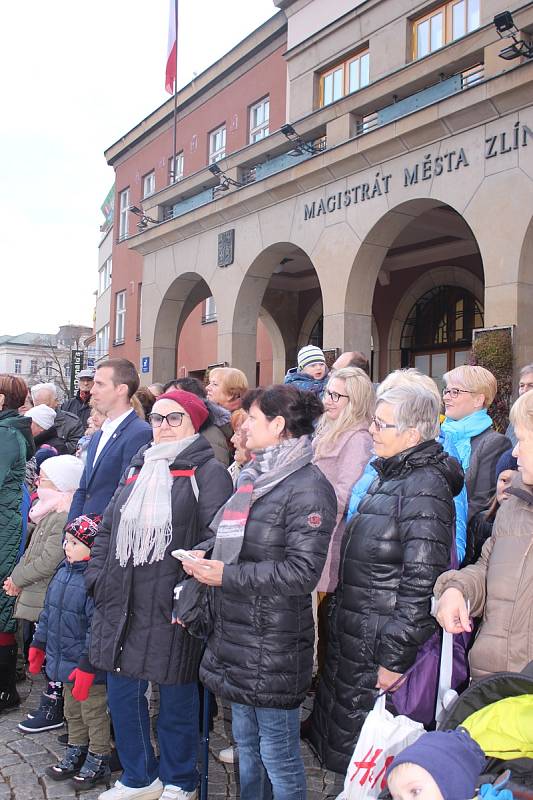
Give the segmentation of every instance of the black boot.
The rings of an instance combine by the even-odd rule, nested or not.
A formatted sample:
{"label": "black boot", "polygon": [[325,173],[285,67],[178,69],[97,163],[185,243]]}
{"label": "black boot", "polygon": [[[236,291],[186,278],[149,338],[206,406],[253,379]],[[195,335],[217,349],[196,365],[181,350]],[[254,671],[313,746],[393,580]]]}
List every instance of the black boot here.
{"label": "black boot", "polygon": [[90,789],[100,783],[105,783],[109,789],[111,773],[109,762],[110,758],[108,754],[97,754],[89,751],[83,765],[77,774],[73,775],[73,781],[78,790]]}
{"label": "black boot", "polygon": [[41,696],[40,706],[37,710],[33,711],[18,725],[19,729],[26,733],[36,733],[55,729],[60,727],[64,724],[63,707],[63,697],[51,696],[44,693]]}
{"label": "black boot", "polygon": [[64,756],[56,765],[46,768],[46,774],[55,781],[62,781],[74,776],[83,764],[86,758],[88,750],[87,746],[68,745]]}
{"label": "black boot", "polygon": [[16,669],[17,649],[17,645],[5,645],[0,647],[0,713],[16,707],[21,703],[16,687]]}

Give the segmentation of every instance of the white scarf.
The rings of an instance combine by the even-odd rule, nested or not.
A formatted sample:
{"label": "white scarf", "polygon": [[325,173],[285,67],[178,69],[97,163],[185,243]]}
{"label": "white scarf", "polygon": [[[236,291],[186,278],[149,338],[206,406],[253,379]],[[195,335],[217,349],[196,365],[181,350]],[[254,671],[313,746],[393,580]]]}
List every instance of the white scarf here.
{"label": "white scarf", "polygon": [[176,457],[198,438],[197,434],[178,441],[153,445],[144,452],[144,462],[130,495],[121,510],[121,517],[117,534],[116,557],[124,568],[133,555],[133,567],[162,560],[172,538],[172,514],[171,493],[173,481],[170,468]]}

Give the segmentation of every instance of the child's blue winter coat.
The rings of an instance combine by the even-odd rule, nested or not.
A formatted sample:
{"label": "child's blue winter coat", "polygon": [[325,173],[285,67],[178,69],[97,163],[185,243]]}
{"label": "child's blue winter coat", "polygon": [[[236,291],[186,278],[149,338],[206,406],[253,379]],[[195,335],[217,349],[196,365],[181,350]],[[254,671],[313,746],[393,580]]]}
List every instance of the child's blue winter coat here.
{"label": "child's blue winter coat", "polygon": [[[95,672],[88,660],[88,651],[91,621],[94,607],[93,599],[88,596],[84,580],[84,574],[89,561],[76,562],[70,565],[65,559],[58,568],[48,587],[43,610],[40,615],[32,645],[46,651],[46,673],[49,680],[66,682],[71,672],[77,667],[88,672]],[[105,682],[105,676],[101,672],[96,674],[95,682]]]}
{"label": "child's blue winter coat", "polygon": [[329,377],[328,372],[321,380],[316,380],[306,373],[298,371],[297,367],[288,370],[283,383],[292,385],[297,389],[301,391],[308,391],[314,393],[320,399],[321,399]]}

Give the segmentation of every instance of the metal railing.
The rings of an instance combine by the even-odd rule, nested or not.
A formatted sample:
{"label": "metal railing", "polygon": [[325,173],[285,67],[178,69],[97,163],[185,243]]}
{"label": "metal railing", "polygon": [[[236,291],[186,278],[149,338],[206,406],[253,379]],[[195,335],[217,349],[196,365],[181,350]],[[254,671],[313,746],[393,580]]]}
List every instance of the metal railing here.
{"label": "metal railing", "polygon": [[390,122],[405,116],[480,83],[484,78],[484,64],[479,64],[459,73],[455,74],[389,105],[364,116],[357,124],[357,136],[362,135]]}

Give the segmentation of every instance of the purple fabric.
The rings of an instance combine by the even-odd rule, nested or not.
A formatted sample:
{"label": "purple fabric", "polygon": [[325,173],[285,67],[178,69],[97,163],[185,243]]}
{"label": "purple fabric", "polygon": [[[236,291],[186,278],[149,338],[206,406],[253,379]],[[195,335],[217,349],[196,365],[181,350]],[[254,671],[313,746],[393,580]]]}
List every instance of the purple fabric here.
{"label": "purple fabric", "polygon": [[[441,648],[441,631],[437,630],[419,649],[415,663],[404,675],[405,680],[391,695],[392,702],[397,712],[423,724],[427,727],[434,722],[439,676]],[[458,690],[466,683],[469,674],[468,663],[468,651],[472,634],[465,633],[454,636],[453,651],[452,689]]]}

